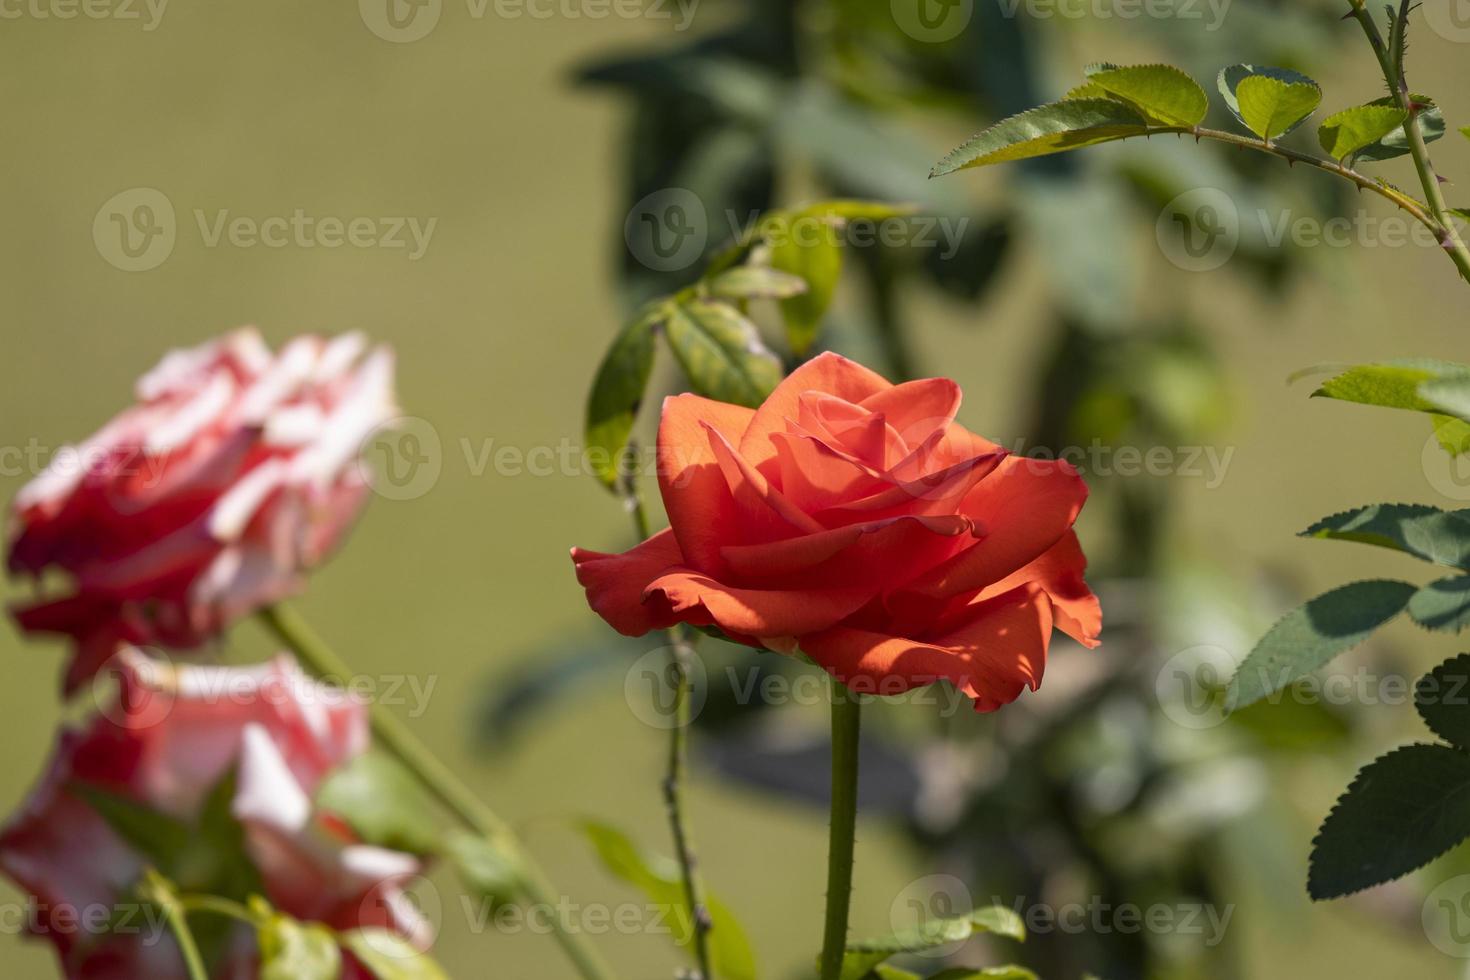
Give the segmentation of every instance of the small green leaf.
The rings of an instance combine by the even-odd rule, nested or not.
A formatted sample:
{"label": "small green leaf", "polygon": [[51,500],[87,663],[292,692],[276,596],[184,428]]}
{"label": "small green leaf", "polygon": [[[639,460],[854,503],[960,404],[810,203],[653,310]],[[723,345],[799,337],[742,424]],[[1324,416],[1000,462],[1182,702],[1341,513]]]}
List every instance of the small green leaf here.
{"label": "small green leaf", "polygon": [[257,940],[261,962],[258,980],[337,980],[341,969],[341,954],[336,938],[331,930],[318,923],[303,924],[287,916],[277,914],[269,917],[257,929]]}
{"label": "small green leaf", "polygon": [[[882,936],[846,944],[840,980],[859,980],[895,954],[917,952],[962,941],[977,933],[991,933],[1021,941],[1025,939],[1024,924],[1015,909],[997,905],[981,908],[963,916],[926,918],[915,926]],[[985,975],[968,972],[963,975]]]}
{"label": "small green leaf", "polygon": [[1325,152],[1337,159],[1345,159],[1362,148],[1379,141],[1402,125],[1406,114],[1396,106],[1373,104],[1351,107],[1327,117],[1320,126],[1318,132],[1319,141]]}
{"label": "small green leaf", "polygon": [[746,265],[734,268],[719,275],[710,282],[710,293],[719,298],[735,300],[756,299],[786,299],[807,291],[807,284],[800,276],[774,269]]}
{"label": "small green leaf", "polygon": [[759,406],[782,378],[781,362],[762,342],[755,326],[730,305],[714,301],[695,300],[673,306],[665,326],[666,336],[675,355],[695,391],[711,399],[754,407]]}
{"label": "small green leaf", "polygon": [[1415,699],[1418,713],[1433,732],[1459,748],[1470,748],[1470,654],[1463,653],[1439,665],[1421,679],[1416,686]]}
{"label": "small green leaf", "polygon": [[446,853],[471,893],[495,906],[515,899],[521,891],[523,878],[514,847],[466,832],[454,832],[446,840]]}
{"label": "small green leaf", "polygon": [[[1356,152],[1357,158],[1361,160],[1382,161],[1405,155],[1410,152],[1410,145],[1402,123],[1387,135]],[[1445,123],[1441,109],[1427,96],[1415,94],[1410,97],[1415,103],[1425,106],[1418,114],[1419,127],[1426,143],[1436,141],[1444,135]],[[1366,104],[1372,106],[1397,106],[1393,97],[1384,97]]]}
{"label": "small green leaf", "polygon": [[1076,99],[1052,103],[1007,118],[982,131],[951,152],[932,169],[931,177],[943,176],[960,170],[1046,155],[1145,134],[1149,131],[1149,122],[1132,106],[1110,99]]}
{"label": "small green leaf", "polygon": [[110,829],[153,864],[169,872],[178,864],[178,860],[188,847],[193,831],[188,824],[120,795],[86,783],[74,782],[67,786],[69,792],[82,800],[101,816]]}
{"label": "small green leaf", "polygon": [[[654,905],[671,910],[674,942],[686,950],[693,941],[693,917],[687,903],[677,867],[672,861],[646,856],[629,837],[611,826],[593,821],[583,821],[579,827],[592,844],[605,868],[612,874],[641,891]],[[743,928],[728,907],[712,895],[706,895],[711,927],[708,937],[715,975],[732,980],[754,980],[757,972],[753,951]]]}
{"label": "small green leaf", "polygon": [[808,288],[780,301],[788,343],[793,354],[799,357],[805,354],[817,337],[823,318],[833,299],[841,274],[843,263],[842,248],[830,220],[808,210],[791,216],[787,224],[770,232],[772,267],[802,280]]}
{"label": "small green leaf", "polygon": [[1321,87],[1309,77],[1287,69],[1262,67],[1241,64],[1228,67],[1219,73],[1217,85],[1229,109],[1239,121],[1258,136],[1269,141],[1289,133],[1317,108],[1321,100]]}
{"label": "small green leaf", "polygon": [[439,848],[441,836],[433,804],[418,782],[392,757],[374,750],[362,754],[330,773],[317,790],[315,805],[344,819],[364,842],[419,855],[431,853]]}
{"label": "small green leaf", "polygon": [[1468,139],[1470,139],[1470,126],[1460,127],[1459,132],[1463,135]]}
{"label": "small green leaf", "polygon": [[1443,412],[1441,408],[1420,393],[1425,382],[1444,379],[1470,378],[1470,368],[1462,364],[1431,359],[1407,359],[1377,364],[1358,365],[1330,380],[1313,393],[1313,397],[1328,397],[1355,402],[1429,413],[1440,446],[1453,457],[1470,450],[1470,425]]}
{"label": "small green leaf", "polygon": [[668,314],[667,303],[658,302],[648,306],[622,329],[600,365],[587,402],[584,434],[590,463],[599,479],[609,488],[616,487],[620,464],[651,374],[654,358],[654,329]]}
{"label": "small green leaf", "polygon": [[1436,564],[1470,570],[1470,518],[1461,512],[1446,512],[1428,505],[1383,503],[1360,507],[1327,517],[1301,532],[1299,536],[1351,541],[1393,549]]}
{"label": "small green leaf", "polygon": [[1093,65],[1087,68],[1088,86],[1095,86],[1134,107],[1156,125],[1192,127],[1203,121],[1208,110],[1208,98],[1198,83],[1183,71],[1170,65],[1151,64],[1138,66]]}
{"label": "small green leaf", "polygon": [[448,980],[448,976],[432,958],[417,949],[396,933],[380,927],[366,927],[340,933],[342,944],[362,963],[376,980]]}
{"label": "small green leaf", "polygon": [[1288,686],[1367,638],[1373,631],[1403,611],[1416,588],[1409,583],[1390,580],[1367,580],[1343,586],[1317,597],[1285,616],[1259,641],[1232,678],[1226,697],[1226,711],[1235,711]]}
{"label": "small green leaf", "polygon": [[1308,882],[1309,894],[1318,900],[1340,897],[1398,878],[1430,862],[1470,835],[1470,755],[1448,746],[1420,744],[1397,749],[1364,767],[1324,822],[1314,842]]}

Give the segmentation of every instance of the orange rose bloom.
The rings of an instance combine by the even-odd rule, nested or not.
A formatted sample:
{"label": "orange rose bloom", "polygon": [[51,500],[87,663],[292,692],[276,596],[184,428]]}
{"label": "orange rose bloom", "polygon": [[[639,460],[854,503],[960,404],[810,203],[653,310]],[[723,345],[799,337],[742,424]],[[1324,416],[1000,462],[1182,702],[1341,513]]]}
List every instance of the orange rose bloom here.
{"label": "orange rose bloom", "polygon": [[796,369],[756,411],[687,394],[665,400],[658,437],[659,484],[671,526],[621,556],[574,549],[571,556],[591,607],[618,631],[634,637],[679,623],[717,628],[734,641],[789,653],[798,649],[857,692],[890,695],[946,678],[975,700],[978,711],[994,710],[1040,684],[1053,626],[1092,648],[1101,626],[1100,606],[1084,581],[1085,559],[1072,528],[1088,491],[1070,464],[1015,456],[953,422],[962,394],[950,379],[928,379],[897,385],[836,354],[825,354]]}

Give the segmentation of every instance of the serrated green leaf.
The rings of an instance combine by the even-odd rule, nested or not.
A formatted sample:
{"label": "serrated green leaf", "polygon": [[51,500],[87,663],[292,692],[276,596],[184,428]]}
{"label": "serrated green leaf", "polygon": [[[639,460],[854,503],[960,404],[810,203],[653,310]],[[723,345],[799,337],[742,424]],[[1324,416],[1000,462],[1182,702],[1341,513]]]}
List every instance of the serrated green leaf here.
{"label": "serrated green leaf", "polygon": [[1377,364],[1357,365],[1331,379],[1313,393],[1313,397],[1327,397],[1360,403],[1429,413],[1440,445],[1449,455],[1458,455],[1470,450],[1470,427],[1460,420],[1444,414],[1443,410],[1422,395],[1420,389],[1428,381],[1470,376],[1470,367],[1458,363],[1432,359],[1406,359]]}
{"label": "serrated green leaf", "polygon": [[1324,822],[1312,847],[1308,891],[1317,900],[1339,897],[1390,881],[1421,867],[1470,836],[1470,754],[1442,745],[1410,745],[1388,753],[1363,768]]}
{"label": "serrated green leaf", "polygon": [[1169,65],[1153,64],[1122,67],[1108,65],[1090,66],[1087,85],[1101,88],[1110,96],[1124,101],[1157,125],[1191,127],[1200,125],[1208,111],[1208,98],[1197,82],[1182,70]]}
{"label": "serrated green leaf", "polygon": [[755,326],[730,305],[715,301],[694,300],[674,305],[664,326],[667,339],[686,376],[697,393],[716,400],[754,407],[759,406],[782,378],[781,362],[763,343]]}
{"label": "serrated green leaf", "polygon": [[[605,869],[642,892],[653,904],[671,911],[674,942],[686,950],[693,941],[693,919],[676,865],[671,861],[645,855],[629,837],[611,826],[593,821],[584,821],[578,826],[592,844]],[[745,931],[728,907],[712,895],[706,895],[706,901],[711,923],[708,939],[715,975],[732,980],[754,980],[757,973],[754,954]]]}
{"label": "serrated green leaf", "polygon": [[519,861],[512,845],[491,840],[477,834],[454,832],[446,839],[445,853],[469,891],[474,895],[494,905],[512,901],[520,894],[523,880]]}
{"label": "serrated green leaf", "polygon": [[1235,711],[1288,686],[1367,638],[1373,631],[1403,611],[1416,588],[1410,583],[1390,580],[1367,580],[1343,586],[1316,597],[1284,617],[1259,641],[1232,678],[1226,694],[1226,711]]}
{"label": "serrated green leaf", "polygon": [[430,854],[439,848],[441,835],[433,804],[417,780],[395,759],[375,749],[358,756],[329,774],[317,790],[315,801],[318,808],[333,813],[346,821],[364,842],[417,854]]}
{"label": "serrated green leaf", "polygon": [[1242,64],[1228,67],[1218,74],[1217,85],[1230,111],[1244,125],[1262,139],[1273,140],[1291,131],[1316,109],[1321,100],[1321,87],[1309,77],[1287,69],[1254,66]]}
{"label": "serrated green leaf", "polygon": [[1370,104],[1352,107],[1333,114],[1325,119],[1318,129],[1319,144],[1331,156],[1341,161],[1362,148],[1379,141],[1402,125],[1406,114],[1395,105]]}
{"label": "serrated green leaf", "polygon": [[[1355,152],[1358,160],[1384,161],[1408,154],[1410,150],[1409,141],[1402,123],[1384,137]],[[1427,107],[1418,113],[1419,126],[1425,143],[1433,142],[1444,136],[1445,126],[1442,110],[1427,96],[1415,94],[1410,96],[1414,102]],[[1395,106],[1397,102],[1391,97],[1384,97],[1366,104],[1370,106]]]}
{"label": "serrated green leaf", "polygon": [[951,152],[933,168],[931,177],[943,176],[960,170],[1046,155],[1145,134],[1149,131],[1148,120],[1133,107],[1113,99],[1076,99],[1052,103],[1009,117],[982,131]]}
{"label": "serrated green leaf", "polygon": [[807,283],[799,276],[775,269],[750,266],[740,266],[717,275],[709,284],[710,293],[719,298],[736,300],[755,299],[780,299],[789,298],[807,291]]}
{"label": "serrated green leaf", "polygon": [[448,980],[448,976],[428,954],[419,951],[398,934],[384,928],[367,927],[340,933],[342,944],[362,963],[376,980]]}
{"label": "serrated green leaf", "polygon": [[616,486],[622,456],[628,444],[636,416],[647,387],[654,361],[654,331],[667,315],[667,304],[660,302],[647,307],[624,327],[604,356],[590,392],[586,410],[584,433],[589,462],[600,481],[611,489]]}
{"label": "serrated green leaf", "polygon": [[1470,576],[1453,576],[1429,584],[1418,590],[1408,603],[1408,613],[1413,620],[1428,629],[1459,632],[1470,626]]}
{"label": "serrated green leaf", "polygon": [[1352,541],[1393,549],[1436,564],[1470,570],[1470,520],[1463,512],[1447,512],[1428,505],[1384,503],[1357,508],[1327,517],[1301,532],[1299,536]]}
{"label": "serrated green leaf", "polygon": [[1416,709],[1430,730],[1452,744],[1462,749],[1470,747],[1470,654],[1463,653],[1437,666],[1417,683],[1415,695]]}
{"label": "serrated green leaf", "polygon": [[266,919],[257,929],[257,941],[260,957],[259,980],[337,980],[341,969],[341,953],[335,936],[331,930],[318,923],[304,924],[284,915],[276,914]]}

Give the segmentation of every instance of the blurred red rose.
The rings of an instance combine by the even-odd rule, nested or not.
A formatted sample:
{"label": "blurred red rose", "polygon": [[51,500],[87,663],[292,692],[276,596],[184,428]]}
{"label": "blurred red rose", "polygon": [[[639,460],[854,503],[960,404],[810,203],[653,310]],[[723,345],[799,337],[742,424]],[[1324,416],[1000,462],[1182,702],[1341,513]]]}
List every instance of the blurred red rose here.
{"label": "blurred red rose", "polygon": [[303,573],[330,553],[365,503],[366,485],[356,462],[364,439],[396,414],[392,389],[393,359],[386,347],[368,351],[362,335],[296,338],[274,355],[253,329],[243,329],[199,347],[170,353],[136,385],[137,402],[83,443],[57,452],[47,469],[21,490],[12,505],[10,571],[38,576],[52,568],[68,573],[73,592],[13,610],[22,629],[70,635],[77,649],[64,676],[70,694],[127,642],[188,649],[217,634],[228,622],[303,588]]}
{"label": "blurred red rose", "polygon": [[739,642],[786,652],[801,651],[856,691],[889,695],[945,678],[974,699],[978,710],[992,710],[1039,686],[1053,626],[1094,647],[1101,623],[1099,604],[1084,582],[1085,559],[1072,528],[1088,492],[1070,464],[1013,456],[953,422],[962,393],[949,379],[930,379],[895,385],[843,357],[826,353],[797,369],[755,410],[684,394],[665,401],[658,438],[659,483],[671,526],[621,556],[573,549],[577,573],[592,608],[621,633],[636,636],[681,622],[717,628]]}
{"label": "blurred red rose", "polygon": [[[311,798],[328,772],[366,750],[370,738],[365,705],[340,690],[308,679],[288,655],[254,668],[171,667],[126,649],[116,660],[121,683],[118,701],[83,730],[64,730],[43,781],[0,835],[0,866],[31,899],[30,931],[54,943],[67,977],[76,980],[182,980],[186,975],[179,951],[157,919],[138,914],[109,926],[110,913],[135,907],[137,879],[150,861],[114,831],[81,792],[82,785],[192,825],[227,774],[235,774],[229,813],[244,831],[244,851],[273,907],[298,919],[320,922],[338,930],[373,925],[393,929],[418,944],[428,945],[429,926],[403,891],[402,882],[421,870],[414,856],[356,842],[341,820],[314,810]],[[248,930],[241,929],[224,943],[212,976],[254,977],[256,954]],[[189,864],[229,875],[231,854],[206,850]],[[344,979],[368,976],[344,954]]]}

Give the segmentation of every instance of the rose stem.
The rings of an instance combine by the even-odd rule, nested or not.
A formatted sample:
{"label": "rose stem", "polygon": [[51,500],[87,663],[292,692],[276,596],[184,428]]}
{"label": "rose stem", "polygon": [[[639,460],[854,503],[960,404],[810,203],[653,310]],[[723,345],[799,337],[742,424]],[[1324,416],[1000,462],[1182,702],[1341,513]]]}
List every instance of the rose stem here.
{"label": "rose stem", "polygon": [[146,872],[141,892],[143,897],[158,906],[179,947],[190,980],[209,980],[198,945],[188,924],[186,914],[170,882],[150,867]]}
{"label": "rose stem", "polygon": [[[670,668],[674,685],[674,723],[671,728],[666,773],[662,783],[662,792],[690,915],[696,964],[703,980],[713,980],[708,939],[712,922],[704,896],[692,834],[685,819],[682,800],[682,787],[687,764],[688,730],[691,722],[690,677],[688,662],[695,649],[682,627],[677,626],[667,631],[670,641]],[[640,540],[646,540],[650,535],[646,511],[632,472],[629,468],[622,484],[623,498]]]}
{"label": "rose stem", "polygon": [[[519,844],[510,828],[400,720],[378,704],[370,705],[371,726],[376,740],[397,757],[432,794],[469,829],[482,836],[515,848],[522,889],[530,905],[555,908],[549,897],[553,889],[544,874]],[[263,609],[260,616],[264,624],[282,643],[291,648],[312,673],[323,679],[345,681],[352,676],[350,669],[292,608],[279,603]],[[581,934],[570,931],[559,915],[550,916],[553,937],[586,980],[608,980],[612,974]]]}
{"label": "rose stem", "polygon": [[847,935],[853,865],[858,777],[858,745],[860,726],[860,701],[839,681],[833,677],[830,682],[832,717],[831,806],[825,925],[820,964],[820,980],[836,980],[840,977]]}

